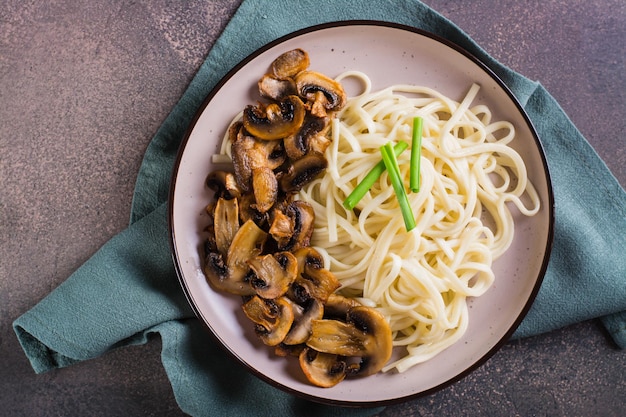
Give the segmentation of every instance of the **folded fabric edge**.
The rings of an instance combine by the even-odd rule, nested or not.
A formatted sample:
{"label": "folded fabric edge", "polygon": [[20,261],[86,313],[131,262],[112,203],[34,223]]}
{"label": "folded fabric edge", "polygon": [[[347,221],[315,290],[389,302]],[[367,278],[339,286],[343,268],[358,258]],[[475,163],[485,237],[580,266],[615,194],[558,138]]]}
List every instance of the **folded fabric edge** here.
{"label": "folded fabric edge", "polygon": [[69,366],[82,361],[84,359],[78,358],[72,358],[56,352],[43,343],[18,324],[14,323],[13,328],[19,342],[35,373],[40,374],[50,370]]}
{"label": "folded fabric edge", "polygon": [[[25,353],[35,373],[41,374],[54,369],[60,369],[81,362],[99,357],[104,353],[99,352],[95,354],[87,354],[74,357],[68,355],[54,350],[46,343],[31,333],[22,325],[21,325],[19,319],[14,322],[13,327],[15,333],[21,346]],[[142,345],[148,342],[150,335],[149,331],[142,330],[134,335],[118,342],[107,349],[105,353],[121,347],[137,345]]]}
{"label": "folded fabric edge", "polygon": [[626,311],[621,312],[605,316],[600,319],[610,335],[618,346],[622,349],[626,349]]}

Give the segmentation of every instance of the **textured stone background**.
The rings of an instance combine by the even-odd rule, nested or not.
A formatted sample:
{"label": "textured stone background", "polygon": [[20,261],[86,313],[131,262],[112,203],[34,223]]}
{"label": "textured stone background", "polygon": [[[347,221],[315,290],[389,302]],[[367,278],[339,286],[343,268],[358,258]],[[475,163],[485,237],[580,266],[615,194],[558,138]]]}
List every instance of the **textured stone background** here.
{"label": "textured stone background", "polygon": [[[174,2],[162,0],[121,0],[85,2],[58,0],[43,2],[7,0],[0,9],[0,174],[3,186],[0,207],[0,415],[15,416],[174,416],[180,413],[159,360],[160,342],[154,339],[145,346],[122,348],[94,360],[38,376],[33,373],[11,329],[11,322],[62,282],[107,240],[127,226],[134,180],[146,145],[182,93],[239,2],[229,0]],[[455,22],[497,59],[548,88],[621,182],[626,185],[626,6],[623,0],[582,1],[548,0],[544,1],[490,0],[455,1],[431,0],[426,2]],[[566,416],[619,416],[626,412],[626,353],[617,349],[594,320],[548,334],[509,343],[482,367],[461,381],[433,395],[386,409],[383,416],[533,415]]]}

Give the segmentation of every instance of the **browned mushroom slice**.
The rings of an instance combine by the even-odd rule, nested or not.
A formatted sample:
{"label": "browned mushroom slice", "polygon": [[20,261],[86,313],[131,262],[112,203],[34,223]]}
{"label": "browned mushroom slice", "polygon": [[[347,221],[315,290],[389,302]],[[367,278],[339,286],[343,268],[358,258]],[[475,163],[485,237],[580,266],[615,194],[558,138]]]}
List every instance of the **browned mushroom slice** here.
{"label": "browned mushroom slice", "polygon": [[271,346],[275,346],[282,342],[282,341],[289,331],[293,322],[293,313],[291,304],[284,296],[274,300],[267,300],[262,298],[257,295],[255,295],[243,304],[242,308],[246,316],[255,323],[255,331],[264,344]]}
{"label": "browned mushroom slice", "polygon": [[235,178],[240,189],[244,192],[248,192],[251,188],[252,174],[251,159],[248,154],[254,145],[254,138],[250,136],[239,134],[235,140],[231,143],[231,149]]}
{"label": "browned mushroom slice", "polygon": [[322,154],[316,153],[310,153],[293,162],[286,173],[280,178],[280,186],[282,190],[288,193],[295,193],[300,191],[304,186],[312,181],[320,175],[328,166],[328,162]]}
{"label": "browned mushroom slice", "polygon": [[239,204],[239,208],[240,224],[242,224],[249,220],[253,220],[259,226],[263,227],[263,223],[262,219],[264,219],[266,215],[259,212],[251,206],[255,203],[254,193],[247,193],[242,195],[238,198]]}
{"label": "browned mushroom slice", "polygon": [[359,358],[360,362],[349,366],[347,374],[357,376],[367,376],[379,372],[392,355],[392,337],[390,327],[384,316],[375,309],[363,306],[358,306],[349,310],[344,321],[329,319],[315,320],[312,324],[312,333],[306,343],[309,347],[321,352],[343,356],[349,358]]}
{"label": "browned mushroom slice", "polygon": [[312,137],[309,141],[309,151],[313,153],[324,154],[326,150],[331,143],[331,139],[326,136],[326,134],[319,134]]}
{"label": "browned mushroom slice", "polygon": [[307,347],[300,353],[299,360],[300,366],[308,380],[315,385],[324,388],[329,388],[334,386],[345,379],[346,375],[346,364],[339,355],[320,352]]}
{"label": "browned mushroom slice", "polygon": [[277,199],[278,191],[278,183],[274,172],[268,167],[262,167],[253,169],[252,174],[253,191],[255,198],[255,203],[253,207],[261,213],[266,213],[273,206]]}
{"label": "browned mushroom slice", "polygon": [[213,227],[215,235],[215,239],[217,250],[222,256],[226,256],[230,246],[239,228],[239,222],[238,203],[237,199],[232,199],[228,200],[224,198],[219,198],[215,206],[214,214]]}
{"label": "browned mushroom slice", "polygon": [[321,117],[325,116],[327,111],[336,111],[342,109],[347,100],[346,94],[340,83],[318,72],[312,71],[301,71],[295,78],[296,85],[299,95],[307,101],[311,106],[311,114]]}
{"label": "browned mushroom slice", "polygon": [[229,199],[235,198],[241,195],[241,191],[233,173],[221,170],[215,170],[208,175],[205,182],[208,188],[214,191],[216,198],[223,197]]}
{"label": "browned mushroom slice", "polygon": [[244,129],[240,129],[231,146],[232,155],[234,170],[234,177],[240,189],[244,192],[250,191],[252,184],[252,170],[260,168],[267,168],[274,170],[283,164],[286,158],[281,141],[269,141],[259,140],[247,134]]}
{"label": "browned mushroom slice", "polygon": [[251,284],[258,295],[266,299],[273,299],[284,295],[287,291],[291,283],[295,280],[297,273],[297,260],[295,256],[288,252],[281,252],[274,254],[269,254],[262,256],[258,256],[250,260],[249,265],[256,275],[251,280]]}
{"label": "browned mushroom slice", "polygon": [[324,306],[324,313],[323,317],[329,319],[339,319],[343,320],[346,316],[348,312],[351,308],[357,307],[362,305],[356,300],[352,298],[345,297],[336,293],[332,293],[328,298]]}
{"label": "browned mushroom slice", "polygon": [[295,251],[302,247],[309,246],[314,227],[315,214],[311,205],[300,200],[295,200],[286,206],[284,212],[280,210],[274,210],[274,214],[272,223],[270,227],[269,232],[276,241],[278,246],[279,250],[290,251]]}
{"label": "browned mushroom slice", "polygon": [[309,67],[310,60],[307,52],[298,48],[286,52],[277,57],[271,64],[271,70],[274,76],[278,78],[283,78],[292,77]]}
{"label": "browned mushroom slice", "polygon": [[291,218],[284,213],[282,209],[276,208],[272,212],[272,220],[269,231],[270,235],[274,238],[281,247],[285,247],[289,241],[294,232],[294,223]]}
{"label": "browned mushroom slice", "polygon": [[289,78],[280,79],[271,74],[267,74],[258,81],[259,92],[261,96],[276,101],[281,101],[288,96],[293,95],[297,95],[296,85],[293,79]]}
{"label": "browned mushroom slice", "polygon": [[247,276],[250,270],[250,268],[247,262],[260,254],[261,250],[259,249],[262,245],[266,238],[267,234],[262,230],[250,219],[240,227],[234,237],[225,257],[221,254],[217,252],[211,252],[207,253],[205,259],[204,272],[210,284],[216,289],[239,295],[251,295],[255,294],[255,290],[251,287]]}
{"label": "browned mushroom slice", "polygon": [[308,246],[297,249],[293,252],[296,257],[298,262],[299,269],[298,273],[302,273],[304,270],[306,264],[319,269],[324,267],[324,260],[321,254],[316,250],[312,247]]}
{"label": "browned mushroom slice", "polygon": [[312,298],[325,302],[331,294],[337,290],[341,285],[333,273],[326,269],[313,266],[309,264],[305,264],[304,269],[296,278],[290,289],[290,296],[295,300],[300,302],[307,299]]}
{"label": "browned mushroom slice", "polygon": [[314,298],[312,298],[305,302],[302,306],[298,304],[293,304],[294,308],[294,322],[289,332],[282,343],[289,345],[295,345],[305,343],[308,338],[310,337],[313,320],[318,320],[323,318],[324,310],[324,305],[321,301]]}
{"label": "browned mushroom slice", "polygon": [[292,95],[277,103],[272,103],[265,105],[261,103],[255,106],[250,105],[245,108],[243,114],[243,123],[245,128],[249,133],[257,138],[267,140],[274,140],[281,139],[296,132],[299,129],[303,122],[306,110],[303,102],[298,96]]}
{"label": "browned mushroom slice", "polygon": [[[284,145],[285,151],[288,157],[293,160],[299,159],[311,150],[314,141],[321,141],[320,139],[316,139],[317,136],[324,136],[330,126],[328,117],[306,117],[302,125],[298,131],[284,139]],[[323,154],[325,148],[319,153]]]}

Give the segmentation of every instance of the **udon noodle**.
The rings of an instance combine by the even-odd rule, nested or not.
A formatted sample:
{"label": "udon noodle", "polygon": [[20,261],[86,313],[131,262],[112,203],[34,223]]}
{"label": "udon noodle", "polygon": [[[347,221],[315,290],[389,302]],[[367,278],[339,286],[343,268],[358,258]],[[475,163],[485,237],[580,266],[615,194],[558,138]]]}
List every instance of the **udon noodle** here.
{"label": "udon noodle", "polygon": [[[394,368],[401,372],[434,356],[460,339],[468,327],[468,298],[483,295],[495,280],[491,263],[507,250],[514,237],[514,222],[510,204],[514,205],[523,215],[532,216],[540,209],[539,197],[528,177],[522,157],[508,144],[515,138],[515,127],[508,121],[492,121],[490,109],[484,105],[471,105],[480,87],[473,84],[460,103],[430,88],[408,85],[395,85],[373,93],[367,75],[352,71],[338,78],[357,77],[366,86],[363,93],[350,99],[331,124],[332,142],[326,152],[329,166],[325,174],[305,187],[297,197],[314,206],[316,218],[312,244],[324,257],[326,265],[342,283],[341,292],[381,311],[391,323],[395,346],[403,346],[406,352],[384,368],[388,371]],[[391,183],[385,172],[352,211],[341,204],[373,166],[381,160],[379,148],[389,141],[411,143],[412,121],[417,115],[423,118],[420,192],[407,192],[417,226],[407,233]],[[398,155],[401,173],[408,186],[410,150]]]}

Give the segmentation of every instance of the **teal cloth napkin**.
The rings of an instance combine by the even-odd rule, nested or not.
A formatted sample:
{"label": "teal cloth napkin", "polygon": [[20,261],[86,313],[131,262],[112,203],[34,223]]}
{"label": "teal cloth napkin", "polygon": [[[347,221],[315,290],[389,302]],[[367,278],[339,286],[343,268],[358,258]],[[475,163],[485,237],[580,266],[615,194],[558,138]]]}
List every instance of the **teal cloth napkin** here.
{"label": "teal cloth napkin", "polygon": [[[129,228],[113,238],[53,292],[14,322],[14,330],[34,370],[39,373],[97,357],[119,346],[145,343],[151,334],[159,334],[162,340],[162,361],[180,408],[190,415],[298,415],[363,415],[375,413],[377,409],[350,409],[313,404],[273,388],[228,359],[194,316],[179,286],[172,263],[168,241],[166,203],[171,172],[178,146],[194,114],[212,88],[232,67],[259,47],[287,33],[312,25],[336,20],[365,19],[392,21],[424,29],[456,42],[485,62],[511,89],[525,108],[536,127],[546,152],[552,175],[556,205],[556,226],[554,247],[545,279],[531,310],[513,337],[530,336],[599,316],[619,346],[626,347],[626,258],[618,248],[626,248],[626,194],[604,164],[550,95],[542,86],[499,64],[454,24],[417,0],[325,2],[322,8],[319,1],[245,0],[223,32],[183,96],[149,145],[138,176]],[[240,36],[254,27],[255,37]]]}

